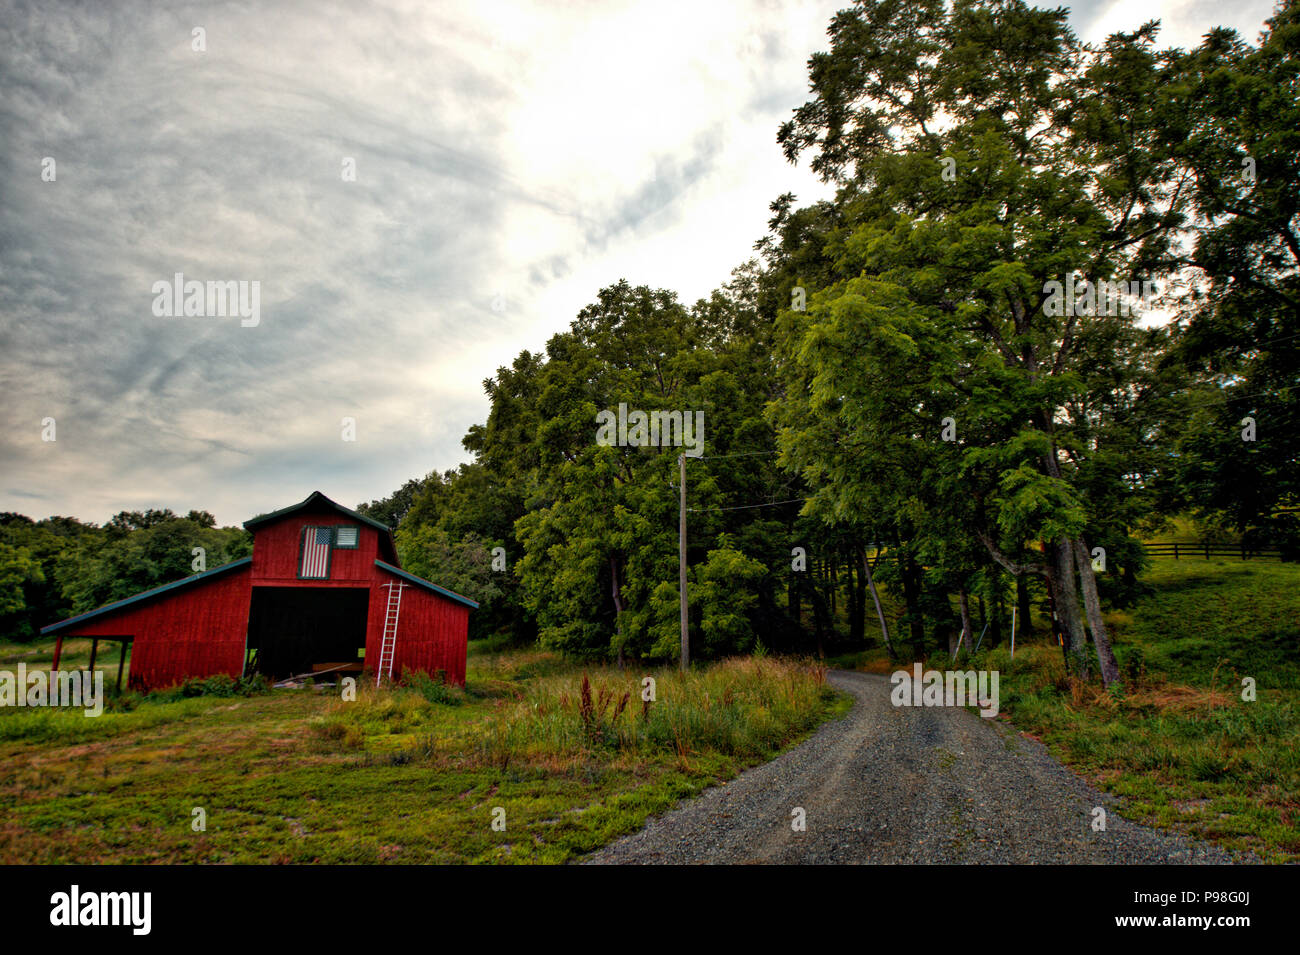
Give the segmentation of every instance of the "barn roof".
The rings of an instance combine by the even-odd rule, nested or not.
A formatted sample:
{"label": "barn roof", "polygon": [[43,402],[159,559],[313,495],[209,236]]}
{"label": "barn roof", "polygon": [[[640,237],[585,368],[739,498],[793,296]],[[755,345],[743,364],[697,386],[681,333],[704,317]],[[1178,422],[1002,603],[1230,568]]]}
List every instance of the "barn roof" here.
{"label": "barn roof", "polygon": [[246,557],[221,566],[144,592],[44,627],[39,631],[43,634],[55,632],[100,616],[152,598],[171,591],[186,587],[203,580],[228,573],[233,570],[246,567],[252,563],[252,557]]}
{"label": "barn roof", "polygon": [[356,520],[360,521],[380,531],[390,532],[390,528],[384,524],[339,504],[318,491],[315,491],[300,503],[252,518],[244,522],[243,527],[251,530],[256,526],[277,520],[318,504],[322,504]]}
{"label": "barn roof", "polygon": [[380,568],[422,588],[453,600],[476,610],[480,606],[476,601],[442,587],[385,562],[381,560],[376,560],[375,565]]}
{"label": "barn roof", "polygon": [[244,522],[243,527],[248,530],[288,517],[297,512],[322,505],[350,518],[361,522],[379,531],[381,543],[388,554],[396,561],[396,548],[391,529],[382,523],[337,503],[319,491],[315,491],[300,503],[252,518]]}
{"label": "barn roof", "polygon": [[[471,599],[404,571],[396,563],[396,548],[390,527],[343,506],[317,491],[298,504],[250,519],[242,525],[249,530],[290,516],[299,511],[322,505],[380,531],[381,551],[392,557],[392,563],[377,558],[375,566],[421,588],[477,610],[479,604]],[[204,580],[250,566],[253,558],[247,557],[221,566],[147,591],[41,628],[41,634],[55,633],[98,617],[194,584]]]}

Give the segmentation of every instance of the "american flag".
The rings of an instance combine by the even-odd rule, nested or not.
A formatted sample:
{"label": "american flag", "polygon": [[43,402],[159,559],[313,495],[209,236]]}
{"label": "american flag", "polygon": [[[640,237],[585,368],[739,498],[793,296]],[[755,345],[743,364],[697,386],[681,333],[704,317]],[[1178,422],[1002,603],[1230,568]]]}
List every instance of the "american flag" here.
{"label": "american flag", "polygon": [[322,579],[328,577],[328,571],[331,537],[331,529],[327,527],[307,527],[305,532],[299,576],[303,578]]}

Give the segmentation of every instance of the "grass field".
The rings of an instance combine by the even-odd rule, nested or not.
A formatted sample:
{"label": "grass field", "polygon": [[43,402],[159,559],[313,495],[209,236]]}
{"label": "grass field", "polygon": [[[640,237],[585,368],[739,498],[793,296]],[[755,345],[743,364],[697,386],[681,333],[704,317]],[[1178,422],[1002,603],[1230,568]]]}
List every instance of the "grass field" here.
{"label": "grass field", "polygon": [[[66,711],[9,709],[0,713],[0,862],[432,863],[566,861],[640,827],[647,816],[773,755],[846,706],[813,664],[743,658],[681,675],[599,668],[582,671],[540,651],[486,652],[481,646],[472,654],[465,690],[424,680],[408,688],[377,691],[360,686],[356,701],[343,702],[338,689],[285,690],[230,696],[123,698],[97,719]],[[641,676],[656,678],[656,702],[641,702]],[[28,648],[7,647],[0,658],[33,661]],[[195,831],[196,810],[203,810],[205,831]]]}
{"label": "grass field", "polygon": [[[1300,566],[1256,561],[1176,561],[1154,560],[1145,578],[1154,591],[1128,612],[1111,615],[1116,653],[1124,673],[1125,692],[1113,695],[1066,679],[1059,649],[1041,646],[1011,662],[1003,650],[991,654],[984,665],[1003,668],[1003,708],[1019,728],[1042,737],[1054,754],[1105,790],[1122,797],[1124,814],[1135,820],[1172,828],[1237,849],[1250,849],[1269,862],[1300,861],[1300,629]],[[1245,678],[1255,681],[1255,701],[1243,700]]]}
{"label": "grass field", "polygon": [[[1013,662],[1006,646],[959,658],[958,665],[998,670],[1001,674],[1001,718],[1011,720],[1019,730],[1044,741],[1056,757],[1100,788],[1122,798],[1122,814],[1136,821],[1171,828],[1276,862],[1300,862],[1300,580],[1300,566],[1269,561],[1203,560],[1154,559],[1142,579],[1152,590],[1130,609],[1106,614],[1124,681],[1122,693],[1103,692],[1098,684],[1083,684],[1068,677],[1059,647],[1037,640],[1026,645],[1022,633]],[[885,673],[895,668],[881,650],[841,662]],[[1255,680],[1255,701],[1243,700],[1244,678]],[[953,666],[943,654],[927,661],[936,670]]]}
{"label": "grass field", "polygon": [[[361,692],[353,703],[326,689],[184,697],[181,692],[118,699],[99,719],[53,710],[0,709],[0,862],[476,862],[569,860],[641,826],[648,816],[789,746],[847,704],[826,686],[818,666],[766,659],[738,659],[681,677],[673,671],[655,671],[658,701],[642,709],[640,672],[591,667],[588,694],[581,689],[584,672],[550,654],[477,644],[464,691],[423,680],[401,690]],[[1300,860],[1300,566],[1279,563],[1156,559],[1144,577],[1152,591],[1129,609],[1108,615],[1126,686],[1117,694],[1069,679],[1058,647],[1021,639],[1013,662],[1005,646],[984,651],[971,665],[1001,670],[1002,717],[1046,743],[1061,761],[1120,799],[1124,816],[1169,827],[1277,862]],[[49,664],[51,645],[0,646],[0,666]],[[835,662],[883,671],[893,668],[880,650]],[[64,659],[84,666],[90,641],[68,641]],[[1245,677],[1255,680],[1256,700],[1241,699]],[[206,813],[206,832],[191,828],[195,808]],[[497,807],[506,811],[504,832],[490,825]],[[100,656],[111,685],[117,656]]]}

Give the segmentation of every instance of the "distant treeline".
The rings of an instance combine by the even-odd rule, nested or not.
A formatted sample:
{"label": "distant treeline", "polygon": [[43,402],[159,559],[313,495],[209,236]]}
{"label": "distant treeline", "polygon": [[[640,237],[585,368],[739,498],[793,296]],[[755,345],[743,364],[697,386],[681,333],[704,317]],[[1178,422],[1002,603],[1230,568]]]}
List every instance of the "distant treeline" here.
{"label": "distant treeline", "polygon": [[[779,147],[837,186],[835,199],[798,208],[792,194],[778,198],[757,255],[708,297],[686,306],[672,291],[620,282],[603,290],[540,354],[526,351],[483,383],[492,409],[463,439],[473,462],[412,481],[360,510],[394,527],[408,569],[483,601],[472,622],[476,635],[503,633],[596,660],[672,660],[678,653],[678,446],[638,430],[632,412],[676,412],[652,420],[696,423],[686,469],[693,657],[754,650],[817,652],[887,641],[897,655],[944,650],[988,627],[985,644],[1006,638],[1011,611],[1039,607],[1055,620],[1074,672],[1118,680],[1102,608],[1132,600],[1146,557],[1138,539],[1180,513],[1295,559],[1300,550],[1300,116],[1296,95],[1300,2],[1282,5],[1257,47],[1218,29],[1191,51],[1159,49],[1155,23],[1086,47],[1069,31],[1066,12],[1004,2],[861,2],[832,18],[829,50],[810,59],[811,97],[778,132]],[[38,532],[78,553],[86,582],[57,566],[43,586],[69,609],[137,586],[128,573],[155,574],[145,543],[119,558],[110,532],[65,522]],[[1142,289],[1143,300],[1098,306],[1099,287]],[[1175,315],[1170,325],[1144,327],[1140,310],[1157,304]],[[190,533],[230,534],[189,521]]]}
{"label": "distant treeline", "polygon": [[38,521],[17,513],[0,513],[0,638],[23,641],[35,637],[41,626],[191,575],[201,568],[210,569],[251,554],[251,535],[239,528],[216,528],[214,516],[205,511],[191,511],[182,518],[169,510],[148,510],[144,512],[120,512],[102,527],[67,517],[53,517]]}
{"label": "distant treeline", "polygon": [[[987,624],[994,642],[1007,633],[1011,607],[1040,604],[1055,620],[1076,673],[1119,679],[1101,610],[1133,597],[1146,556],[1137,539],[1179,512],[1295,558],[1300,547],[1300,273],[1297,63],[1300,3],[1280,7],[1258,47],[1217,29],[1192,51],[1159,49],[1155,23],[1086,47],[1068,29],[1067,12],[1007,2],[859,3],[832,18],[829,49],[809,60],[812,97],[777,133],[787,159],[811,156],[813,169],[838,188],[835,199],[799,208],[790,194],[771,204],[770,233],[727,285],[688,307],[670,291],[621,282],[606,289],[537,355],[526,351],[484,383],[492,411],[463,441],[474,463],[414,481],[364,509],[397,526],[404,559],[427,576],[495,588],[476,622],[595,659],[672,658],[678,653],[677,446],[656,447],[629,424],[621,447],[596,436],[617,408],[704,414],[703,458],[687,458],[692,643],[697,656],[751,649],[814,650],[888,639],[898,653],[944,649]],[[1173,323],[1152,329],[1138,320],[1153,305],[1174,313]],[[1141,289],[1137,299],[1098,297],[1095,289]],[[508,571],[491,570],[496,547],[508,557]]]}

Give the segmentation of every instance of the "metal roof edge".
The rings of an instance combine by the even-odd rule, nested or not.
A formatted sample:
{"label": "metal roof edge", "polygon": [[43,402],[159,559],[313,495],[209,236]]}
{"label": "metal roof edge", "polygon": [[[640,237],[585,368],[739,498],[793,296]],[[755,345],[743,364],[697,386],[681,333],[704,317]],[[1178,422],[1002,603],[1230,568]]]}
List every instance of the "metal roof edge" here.
{"label": "metal roof edge", "polygon": [[251,565],[252,557],[246,557],[207,571],[187,577],[112,603],[41,628],[40,634],[53,633],[72,625],[162,594],[230,571],[234,569]]}
{"label": "metal roof edge", "polygon": [[289,515],[304,508],[318,499],[337,510],[376,529],[391,534],[391,527],[342,505],[334,501],[319,491],[314,491],[307,498],[297,504],[293,505],[262,515],[247,520],[242,525],[246,530]]}
{"label": "metal roof edge", "polygon": [[406,580],[416,584],[441,595],[452,599],[467,606],[472,609],[478,609],[480,605],[471,599],[442,587],[376,558],[375,565]]}

